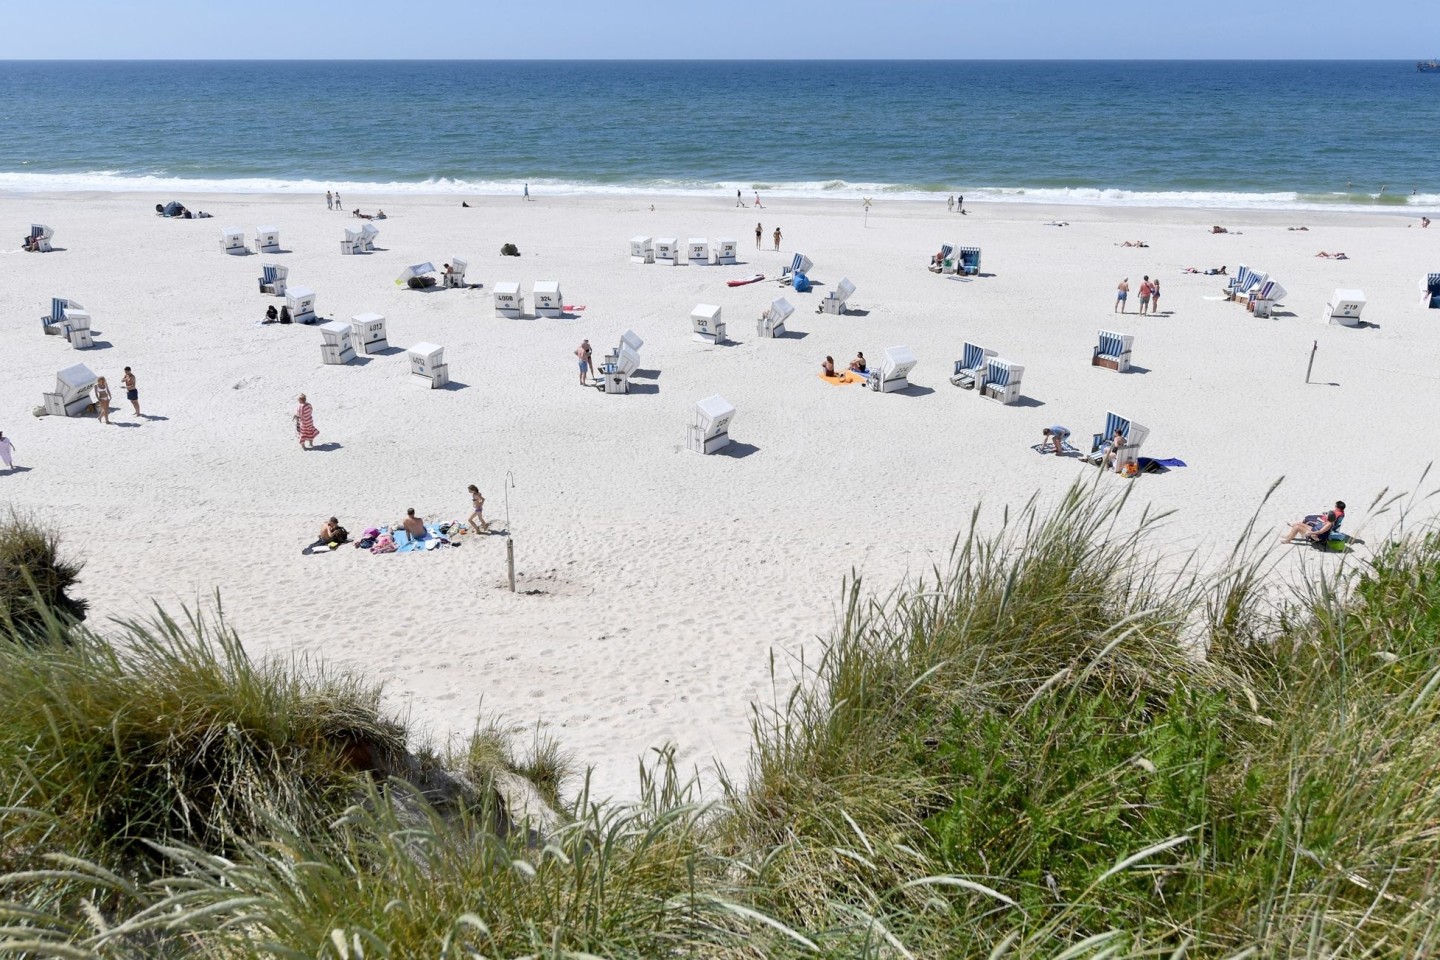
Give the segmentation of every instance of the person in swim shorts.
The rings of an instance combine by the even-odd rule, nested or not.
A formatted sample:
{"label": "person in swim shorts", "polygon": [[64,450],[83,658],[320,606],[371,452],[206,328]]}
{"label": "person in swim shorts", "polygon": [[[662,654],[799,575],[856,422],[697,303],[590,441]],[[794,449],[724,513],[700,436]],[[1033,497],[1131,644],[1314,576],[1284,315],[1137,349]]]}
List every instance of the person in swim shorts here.
{"label": "person in swim shorts", "polygon": [[1125,313],[1125,306],[1129,290],[1128,277],[1122,280],[1117,287],[1117,293],[1115,310],[1121,313]]}
{"label": "person in swim shorts", "polygon": [[578,358],[579,376],[579,383],[583,386],[587,385],[587,375],[592,369],[592,349],[588,338],[583,340],[581,345],[576,349],[575,354]]}

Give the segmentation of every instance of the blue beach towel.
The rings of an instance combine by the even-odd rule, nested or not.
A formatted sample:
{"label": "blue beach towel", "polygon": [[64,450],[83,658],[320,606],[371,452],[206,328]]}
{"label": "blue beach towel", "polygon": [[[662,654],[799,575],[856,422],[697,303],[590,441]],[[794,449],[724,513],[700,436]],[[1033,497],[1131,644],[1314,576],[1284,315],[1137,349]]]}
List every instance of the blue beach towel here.
{"label": "blue beach towel", "polygon": [[1140,472],[1163,473],[1173,468],[1182,468],[1188,466],[1184,461],[1177,458],[1151,458],[1142,456],[1137,458],[1137,465]]}

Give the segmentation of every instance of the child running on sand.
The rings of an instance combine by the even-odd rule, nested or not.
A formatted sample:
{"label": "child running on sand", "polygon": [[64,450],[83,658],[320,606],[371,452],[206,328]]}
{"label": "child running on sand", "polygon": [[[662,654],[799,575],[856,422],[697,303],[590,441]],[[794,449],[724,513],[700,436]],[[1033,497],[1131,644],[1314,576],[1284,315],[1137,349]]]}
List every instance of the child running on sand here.
{"label": "child running on sand", "polygon": [[472,484],[468,486],[468,490],[471,495],[473,510],[467,521],[479,532],[489,532],[489,525],[483,516],[483,510],[485,499],[476,486]]}

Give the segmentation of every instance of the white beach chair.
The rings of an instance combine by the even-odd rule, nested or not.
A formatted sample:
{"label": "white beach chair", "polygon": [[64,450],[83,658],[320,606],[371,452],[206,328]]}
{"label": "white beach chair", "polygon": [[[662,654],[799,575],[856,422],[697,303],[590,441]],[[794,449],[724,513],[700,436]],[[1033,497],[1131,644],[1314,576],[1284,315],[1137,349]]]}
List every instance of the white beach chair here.
{"label": "white beach chair", "polygon": [[358,358],[353,344],[353,324],[335,320],[320,324],[319,329],[322,334],[322,360],[324,364],[343,365]]}
{"label": "white beach chair", "polygon": [[357,228],[347,228],[344,229],[344,237],[341,242],[341,251],[342,255],[352,255],[362,252],[359,247],[360,243],[360,230]]}
{"label": "white beach chair", "polygon": [[835,315],[841,315],[847,312],[849,298],[855,293],[855,285],[846,278],[842,278],[834,290],[821,300],[817,312]]}
{"label": "white beach chair", "polygon": [[537,317],[560,318],[564,315],[563,300],[558,281],[536,281],[532,287],[532,309]]}
{"label": "white beach chair", "polygon": [[1363,291],[1356,289],[1336,289],[1330,301],[1326,305],[1323,321],[1350,327],[1357,327],[1360,323],[1360,317],[1366,302]]}
{"label": "white beach chair", "polygon": [[803,254],[797,253],[793,255],[791,263],[783,269],[779,281],[782,285],[791,283],[795,274],[800,273],[808,275],[813,266],[813,262]]}
{"label": "white beach chair", "polygon": [[465,274],[468,265],[465,260],[453,257],[450,262],[451,272],[442,276],[444,286],[448,288],[466,288]]}
{"label": "white beach chair", "polygon": [[977,247],[961,247],[956,251],[955,262],[955,273],[973,276],[979,274],[981,262],[981,250]]}
{"label": "white beach chair", "polygon": [[630,250],[630,259],[631,263],[649,264],[655,262],[654,245],[650,236],[637,236],[631,238],[629,242]]}
{"label": "white beach chair", "polygon": [[731,441],[728,435],[728,428],[736,412],[733,405],[718,394],[697,402],[694,407],[692,421],[687,427],[687,446],[691,451],[702,454],[713,454],[730,445]]}
{"label": "white beach chair", "polygon": [[275,264],[263,264],[262,269],[262,275],[259,279],[260,292],[282,297],[286,294],[288,267]]}
{"label": "white beach chair", "polygon": [[983,378],[988,361],[996,355],[996,351],[983,348],[970,342],[964,342],[962,349],[962,357],[954,362],[954,372],[950,379],[951,383],[964,389],[974,389]]}
{"label": "white beach chair", "polygon": [[50,313],[41,316],[43,332],[48,335],[55,335],[68,336],[67,312],[71,310],[82,310],[82,306],[76,301],[64,298],[52,297]]}
{"label": "white beach chair", "polygon": [[654,259],[657,264],[673,266],[679,264],[679,250],[676,238],[671,237],[661,238],[654,239]]}
{"label": "white beach chair", "polygon": [[1265,318],[1272,317],[1275,305],[1287,295],[1287,291],[1276,280],[1268,280],[1253,292],[1250,301],[1249,308],[1257,318]]}
{"label": "white beach chair", "polygon": [[1126,371],[1130,368],[1134,335],[1126,335],[1110,331],[1100,330],[1098,336],[1098,343],[1092,350],[1091,365],[1122,372]]}
{"label": "white beach chair", "polygon": [[47,225],[39,224],[32,224],[29,232],[30,244],[34,252],[52,252],[53,229]]}
{"label": "white beach chair", "polygon": [[84,364],[77,364],[61,370],[57,372],[55,391],[42,394],[46,413],[53,416],[74,417],[81,416],[92,403],[91,391],[97,379],[95,374]]}
{"label": "white beach chair", "polygon": [[982,396],[1006,405],[1015,403],[1020,397],[1020,387],[1025,367],[997,357],[993,357],[987,360],[981,391]]}
{"label": "white beach chair", "polygon": [[222,228],[221,246],[224,253],[234,255],[248,255],[249,251],[246,245],[243,228],[235,227]]}
{"label": "white beach chair", "polygon": [[360,226],[356,253],[373,253],[375,249],[374,245],[380,230],[372,223],[366,222]]}
{"label": "white beach chair", "polygon": [[639,368],[639,353],[623,342],[618,349],[618,354],[614,360],[602,363],[596,372],[598,388],[608,394],[628,394],[629,379]]}
{"label": "white beach chair", "polygon": [[378,353],[388,349],[388,345],[385,316],[375,313],[363,313],[351,317],[352,339],[357,353],[369,354]]}
{"label": "white beach chair", "polygon": [[93,337],[91,329],[91,315],[86,311],[72,307],[66,310],[65,320],[67,327],[67,337],[72,347],[78,349],[87,349],[93,347]]}
{"label": "white beach chair", "polygon": [[443,362],[444,347],[428,342],[414,344],[407,352],[411,374],[428,382],[428,386],[433,389],[446,385],[449,381],[447,364]]}
{"label": "white beach chair", "polygon": [[516,319],[523,317],[524,307],[524,297],[518,282],[497,282],[493,288],[493,295],[496,317]]}
{"label": "white beach chair", "polygon": [[734,239],[726,238],[721,238],[716,240],[715,265],[735,265],[737,261],[738,242]]}
{"label": "white beach chair", "polygon": [[1424,301],[1429,309],[1440,309],[1440,273],[1429,273],[1420,281],[1420,288],[1426,295]]}
{"label": "white beach chair", "polygon": [[687,245],[687,257],[689,265],[709,265],[710,259],[709,244],[707,238],[689,238]]}
{"label": "white beach chair", "polygon": [[273,226],[256,226],[255,253],[274,252],[280,252],[278,228]]}
{"label": "white beach chair", "polygon": [[692,340],[717,345],[726,343],[725,325],[721,317],[721,306],[706,304],[698,304],[692,311],[690,315],[692,326]]}
{"label": "white beach chair", "polygon": [[786,322],[793,313],[795,308],[783,297],[774,299],[765,312],[757,322],[757,334],[763,338],[777,338],[784,335]]}
{"label": "white beach chair", "polygon": [[1114,452],[1111,463],[1118,474],[1127,472],[1126,464],[1136,464],[1139,451],[1148,435],[1150,429],[1112,412],[1107,412],[1104,432],[1093,434],[1091,450],[1084,458],[1087,462],[1103,466],[1107,457],[1111,452],[1111,439],[1119,428],[1124,441]]}
{"label": "white beach chair", "polygon": [[638,354],[644,342],[633,330],[627,330],[621,335],[619,343],[614,349],[605,355],[603,363],[607,365],[616,363],[622,350],[628,347],[633,352]]}
{"label": "white beach chair", "polygon": [[315,308],[316,294],[312,289],[303,287],[288,287],[286,293],[286,305],[290,313],[293,322],[299,324],[313,324],[316,320]]}
{"label": "white beach chair", "polygon": [[867,382],[872,391],[887,393],[909,388],[908,376],[918,361],[908,346],[900,345],[885,349],[884,358],[878,371],[872,370],[867,375]]}

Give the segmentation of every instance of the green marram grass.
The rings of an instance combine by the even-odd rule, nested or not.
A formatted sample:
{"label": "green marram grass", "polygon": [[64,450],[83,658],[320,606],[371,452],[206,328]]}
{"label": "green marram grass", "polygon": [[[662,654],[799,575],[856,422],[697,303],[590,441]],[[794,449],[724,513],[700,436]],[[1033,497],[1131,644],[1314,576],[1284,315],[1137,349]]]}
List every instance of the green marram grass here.
{"label": "green marram grass", "polygon": [[[494,722],[454,750],[428,754],[380,711],[378,689],[301,664],[250,665],[230,630],[195,619],[129,624],[109,638],[69,629],[68,644],[0,645],[0,696],[29,698],[0,717],[0,871],[0,955],[103,958],[768,957],[1426,957],[1440,950],[1440,726],[1440,536],[1423,528],[1361,556],[1313,554],[1290,585],[1278,586],[1268,534],[1247,528],[1217,574],[1165,551],[1164,517],[1131,514],[1124,500],[1077,486],[1052,508],[1032,503],[989,524],[977,513],[946,564],[884,596],[847,582],[834,637],[755,715],[747,783],[724,783],[709,800],[663,751],[641,767],[637,803],[600,802],[543,740],[522,758]],[[463,809],[441,809],[420,788],[347,763],[342,744],[359,739],[423,756],[478,783],[521,771],[560,813],[544,833],[497,830],[490,792]]]}

